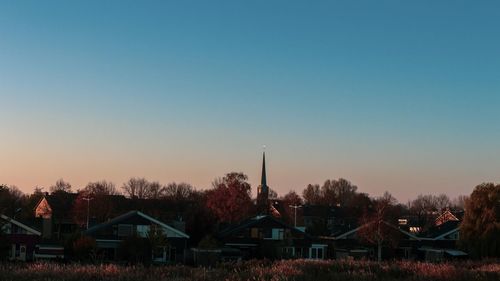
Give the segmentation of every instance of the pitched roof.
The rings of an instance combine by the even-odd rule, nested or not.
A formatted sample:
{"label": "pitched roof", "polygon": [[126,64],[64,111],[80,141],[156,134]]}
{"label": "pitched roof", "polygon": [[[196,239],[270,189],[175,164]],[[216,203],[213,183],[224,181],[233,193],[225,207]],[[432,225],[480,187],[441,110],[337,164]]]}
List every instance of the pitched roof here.
{"label": "pitched roof", "polygon": [[49,204],[53,214],[56,214],[56,216],[66,217],[68,216],[78,195],[77,193],[57,192],[49,195],[46,195],[41,198],[35,207],[35,210],[41,202],[45,199]]}
{"label": "pitched roof", "polygon": [[437,226],[432,227],[428,230],[420,235],[421,238],[429,238],[435,240],[440,239],[454,232],[459,230],[459,226],[461,222],[452,220],[453,221],[447,221],[444,223]]}
{"label": "pitched roof", "polygon": [[269,221],[277,224],[284,228],[289,229],[295,232],[298,232],[304,235],[308,238],[313,238],[308,234],[306,233],[279,220],[269,215],[261,215],[245,220],[238,224],[230,226],[220,232],[218,236],[222,237],[226,237],[230,235],[238,232],[244,229],[249,228],[265,221]]}
{"label": "pitched roof", "polygon": [[[363,228],[367,227],[375,222],[370,222],[372,223],[367,223],[360,226],[354,229],[352,229],[333,238],[336,240],[343,239],[344,239],[350,235],[357,232],[358,231]],[[397,227],[392,224],[385,221],[382,221],[384,224],[398,231],[411,238],[416,240],[420,240],[420,238],[411,233],[401,229]]]}
{"label": "pitched roof", "polygon": [[16,220],[1,214],[0,217],[6,221],[19,227],[29,232],[39,236],[41,235],[41,232],[35,229],[20,222]]}
{"label": "pitched roof", "polygon": [[93,234],[100,230],[113,225],[117,224],[135,216],[138,216],[158,225],[184,238],[189,238],[189,236],[185,233],[166,224],[139,211],[133,210],[135,211],[130,211],[111,220],[105,223],[99,224],[88,229],[84,234]]}

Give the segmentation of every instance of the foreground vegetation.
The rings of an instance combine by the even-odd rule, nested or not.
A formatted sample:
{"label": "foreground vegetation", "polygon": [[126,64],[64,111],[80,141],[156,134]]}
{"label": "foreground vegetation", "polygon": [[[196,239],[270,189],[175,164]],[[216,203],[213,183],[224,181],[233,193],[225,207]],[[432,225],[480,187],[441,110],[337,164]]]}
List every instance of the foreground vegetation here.
{"label": "foreground vegetation", "polygon": [[214,268],[198,268],[183,266],[160,266],[154,267],[107,265],[54,264],[50,263],[14,264],[0,264],[0,280],[7,281],[42,280],[46,281],[71,280],[85,281],[110,280],[130,281],[134,280],[149,281],[172,280],[301,280],[424,280],[451,280],[456,281],[465,280],[500,280],[500,262],[496,261],[478,262],[463,262],[434,264],[418,262],[386,262],[380,263],[368,261],[323,261],[289,260],[287,261],[251,261],[234,264],[222,264]]}

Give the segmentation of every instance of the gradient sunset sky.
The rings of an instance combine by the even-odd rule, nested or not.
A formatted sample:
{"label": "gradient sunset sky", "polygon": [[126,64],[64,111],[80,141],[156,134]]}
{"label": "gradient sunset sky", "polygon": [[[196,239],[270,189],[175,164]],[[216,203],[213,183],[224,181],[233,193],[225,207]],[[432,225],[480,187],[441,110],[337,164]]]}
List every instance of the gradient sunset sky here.
{"label": "gradient sunset sky", "polygon": [[328,179],[343,177],[358,185],[360,191],[377,196],[388,190],[403,203],[421,193],[446,193],[452,197],[470,193],[475,185],[485,181],[500,182],[500,1],[104,1],[0,1],[0,183],[16,186],[29,193],[35,185],[48,187],[61,177],[81,189],[87,182],[106,179],[119,186],[133,175],[164,183],[185,181],[199,188],[208,188],[213,179],[231,171],[242,171],[248,175],[254,191],[260,179],[262,144],[267,146],[268,185],[282,194],[290,190],[301,192],[308,183],[321,183]]}

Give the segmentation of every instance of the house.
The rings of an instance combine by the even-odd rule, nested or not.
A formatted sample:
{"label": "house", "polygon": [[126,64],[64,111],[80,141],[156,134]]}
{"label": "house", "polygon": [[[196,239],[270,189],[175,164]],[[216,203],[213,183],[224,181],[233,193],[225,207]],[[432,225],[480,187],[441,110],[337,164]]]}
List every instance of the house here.
{"label": "house", "polygon": [[458,245],[457,244],[460,237],[460,221],[453,219],[453,218],[444,222],[441,219],[438,224],[432,227],[418,236],[422,242],[419,246],[418,250],[420,259],[428,261],[439,261],[449,259],[459,259],[467,257],[468,254],[458,249]]}
{"label": "house", "polygon": [[324,259],[327,245],[318,243],[308,234],[294,227],[288,225],[282,221],[270,215],[261,215],[246,220],[238,224],[226,228],[217,235],[224,247],[239,251],[239,257],[243,259],[258,258],[283,259],[284,258],[297,258]]}
{"label": "house", "polygon": [[83,233],[86,235],[95,238],[97,247],[107,260],[120,260],[120,250],[124,242],[129,238],[133,237],[141,239],[148,239],[151,232],[156,229],[165,235],[167,241],[165,244],[155,245],[151,242],[150,246],[154,247],[151,251],[152,255],[151,260],[158,263],[170,263],[183,262],[189,237],[186,233],[139,211],[130,211],[107,222],[93,226]]}
{"label": "house", "polygon": [[51,194],[45,194],[36,205],[34,209],[35,218],[42,220],[42,238],[53,242],[63,240],[73,234],[78,229],[78,225],[74,221],[71,211],[78,194],[74,193],[60,192],[56,192]]}
{"label": "house", "polygon": [[[360,258],[368,258],[377,256],[375,246],[363,240],[359,235],[359,231],[371,225],[373,223],[368,223],[363,225],[355,227],[336,236],[326,238],[335,241],[334,246],[334,255],[337,259],[350,257],[355,259]],[[422,239],[410,232],[404,230],[387,221],[382,221],[383,231],[386,236],[390,236],[390,239],[397,243],[397,247],[388,248],[384,244],[381,249],[383,257],[387,257],[394,258],[402,255],[405,258],[411,258],[415,255],[414,244],[415,241],[419,241]]]}
{"label": "house", "polygon": [[24,261],[33,260],[34,256],[35,248],[41,237],[41,232],[38,230],[25,224],[4,215],[0,215],[2,231],[6,236],[11,245],[9,251],[9,259],[11,260]]}

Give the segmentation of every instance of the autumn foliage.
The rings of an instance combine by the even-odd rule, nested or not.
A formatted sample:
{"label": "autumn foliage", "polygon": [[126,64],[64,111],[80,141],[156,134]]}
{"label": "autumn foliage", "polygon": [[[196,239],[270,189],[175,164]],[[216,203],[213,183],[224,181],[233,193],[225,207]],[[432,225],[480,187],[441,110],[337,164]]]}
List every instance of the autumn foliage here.
{"label": "autumn foliage", "polygon": [[253,208],[251,197],[251,189],[250,185],[247,181],[247,176],[242,173],[237,173],[233,172],[228,174],[220,180],[216,180],[213,185],[213,189],[207,191],[207,202],[206,200],[207,207],[215,216],[219,222],[228,223],[234,223],[249,217]]}

